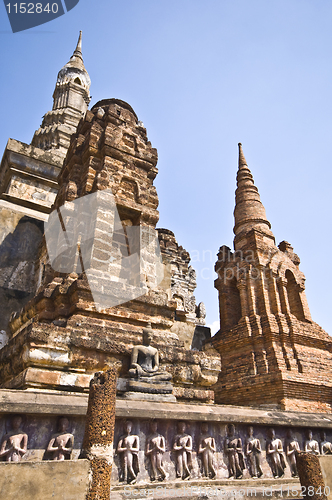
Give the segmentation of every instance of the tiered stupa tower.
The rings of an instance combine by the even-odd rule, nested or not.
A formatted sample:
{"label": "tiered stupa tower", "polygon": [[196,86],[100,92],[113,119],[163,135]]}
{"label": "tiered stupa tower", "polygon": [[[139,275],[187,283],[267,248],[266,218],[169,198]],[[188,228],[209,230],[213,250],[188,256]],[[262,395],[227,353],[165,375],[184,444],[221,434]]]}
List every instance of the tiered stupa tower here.
{"label": "tiered stupa tower", "polygon": [[64,157],[68,150],[72,134],[76,132],[77,125],[86,112],[91,99],[89,91],[91,83],[89,75],[84,65],[82,53],[82,31],[80,31],[78,42],[75,50],[68,63],[59,71],[55,89],[53,95],[53,109],[44,115],[42,125],[35,133],[31,145],[47,151],[60,153]]}
{"label": "tiered stupa tower", "polygon": [[35,133],[31,144],[26,144],[17,140],[9,139],[0,165],[0,219],[4,221],[0,228],[0,290],[1,306],[0,329],[0,346],[6,341],[8,332],[8,322],[11,314],[24,306],[35,293],[35,263],[37,259],[37,251],[43,232],[43,221],[47,220],[58,190],[58,179],[70,142],[71,135],[76,132],[77,125],[87,111],[90,98],[89,92],[90,79],[83,62],[81,46],[82,42],[82,33],[80,32],[78,43],[70,61],[59,71],[53,97],[53,110],[46,113],[42,125]]}
{"label": "tiered stupa tower", "polygon": [[[32,388],[83,391],[88,389],[90,380],[94,373],[112,366],[119,367],[118,394],[126,392],[131,353],[134,345],[142,344],[142,330],[151,323],[154,333],[153,345],[160,353],[161,369],[173,375],[174,396],[180,400],[213,402],[214,394],[210,387],[216,383],[220,367],[220,356],[210,344],[202,345],[208,329],[204,327],[204,306],[196,304],[193,294],[196,284],[195,273],[189,265],[190,255],[178,245],[172,232],[155,228],[159,218],[157,192],[153,183],[157,173],[157,152],[148,139],[146,130],[129,104],[117,99],[108,99],[99,102],[88,111],[72,137],[64,165],[58,178],[59,190],[45,231],[48,254],[44,241],[39,260],[39,284],[36,296],[11,320],[8,344],[0,352],[0,375],[3,388]],[[160,255],[168,271],[162,277],[160,271],[163,266]]]}
{"label": "tiered stupa tower", "polygon": [[213,344],[222,355],[222,370],[215,390],[217,403],[256,406],[261,405],[290,410],[331,412],[332,406],[332,339],[321,327],[312,321],[305,295],[305,277],[299,268],[300,260],[289,243],[285,241],[276,246],[274,237],[256,186],[243,153],[241,144],[239,144],[239,163],[236,195],[234,237],[234,252],[224,245],[220,248],[215,269],[218,274],[215,285],[219,292],[220,330],[214,338]]}

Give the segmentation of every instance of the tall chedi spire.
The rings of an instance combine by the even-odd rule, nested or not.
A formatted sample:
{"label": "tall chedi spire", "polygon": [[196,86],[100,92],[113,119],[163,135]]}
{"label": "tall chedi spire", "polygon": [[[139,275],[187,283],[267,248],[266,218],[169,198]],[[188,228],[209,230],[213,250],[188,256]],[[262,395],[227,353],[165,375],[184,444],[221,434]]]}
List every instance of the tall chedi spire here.
{"label": "tall chedi spire", "polygon": [[237,176],[236,203],[234,212],[235,222],[234,253],[226,245],[220,248],[215,269],[218,275],[215,284],[219,295],[220,329],[213,339],[213,345],[220,352],[222,359],[222,371],[215,389],[216,402],[226,404],[258,406],[268,404],[275,408],[291,410],[332,412],[332,338],[312,321],[305,294],[305,277],[299,268],[300,260],[289,243],[285,241],[276,246],[273,234],[257,189],[243,153],[241,144],[239,144],[239,166]]}
{"label": "tall chedi spire", "polygon": [[72,57],[76,57],[74,56],[81,58],[83,62],[82,51],[82,31],[80,31],[79,37],[76,48],[74,52]]}
{"label": "tall chedi spire", "polygon": [[271,225],[267,219],[265,209],[261,202],[258,190],[254,183],[253,177],[244,156],[241,143],[239,143],[239,161],[237,177],[236,202],[234,213],[235,222],[234,231],[235,237],[234,244],[236,249],[237,245],[237,242],[244,237],[244,235],[253,229],[255,229],[272,239],[274,244],[274,237],[271,229]]}
{"label": "tall chedi spire", "polygon": [[82,53],[82,32],[80,31],[78,42],[73,54],[67,64],[59,71],[55,89],[53,95],[53,106],[52,111],[47,112],[43,118],[42,126],[35,133],[32,141],[32,145],[47,151],[56,151],[65,157],[70,143],[70,138],[75,131],[80,120],[86,113],[91,98],[89,92],[91,81],[88,73],[84,65]]}

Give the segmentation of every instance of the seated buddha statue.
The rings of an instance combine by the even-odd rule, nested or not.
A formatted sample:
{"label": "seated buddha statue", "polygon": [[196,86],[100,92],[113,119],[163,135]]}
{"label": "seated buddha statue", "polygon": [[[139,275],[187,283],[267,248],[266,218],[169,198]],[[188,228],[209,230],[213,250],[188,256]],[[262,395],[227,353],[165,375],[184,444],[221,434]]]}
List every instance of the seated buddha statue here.
{"label": "seated buddha statue", "polygon": [[151,323],[148,323],[148,327],[143,329],[143,345],[138,345],[133,347],[131,358],[131,363],[129,371],[129,376],[143,381],[152,382],[158,382],[171,381],[172,375],[164,371],[159,371],[159,357],[158,350],[150,345],[153,338],[153,331],[151,327]]}

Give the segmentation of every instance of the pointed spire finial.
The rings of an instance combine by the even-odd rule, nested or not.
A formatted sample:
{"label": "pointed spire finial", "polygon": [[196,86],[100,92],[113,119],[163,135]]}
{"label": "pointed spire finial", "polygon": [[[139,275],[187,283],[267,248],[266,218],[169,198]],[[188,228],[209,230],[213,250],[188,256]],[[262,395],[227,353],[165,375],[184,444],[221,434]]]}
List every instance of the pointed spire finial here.
{"label": "pointed spire finial", "polygon": [[89,88],[91,83],[90,78],[85,68],[82,53],[82,31],[80,31],[78,41],[75,49],[67,64],[61,69],[58,75],[58,82],[64,77],[62,76],[67,76],[68,69],[74,68],[79,71],[84,73],[85,86]]}
{"label": "pointed spire finial", "polygon": [[80,31],[78,40],[76,48],[73,54],[73,56],[77,56],[83,59],[82,54],[82,31]]}
{"label": "pointed spire finial", "polygon": [[244,156],[244,154],[242,148],[242,144],[240,143],[238,143],[239,151],[239,168],[240,168],[245,165],[247,166],[248,165],[246,160]]}
{"label": "pointed spire finial", "polygon": [[239,142],[239,167],[237,176],[236,202],[234,211],[235,223],[234,229],[235,237],[234,244],[236,245],[238,240],[254,228],[269,237],[274,241],[274,237],[271,230],[271,226],[266,217],[265,209],[260,199],[260,196],[257,188],[254,183],[254,180],[242,150],[242,144]]}

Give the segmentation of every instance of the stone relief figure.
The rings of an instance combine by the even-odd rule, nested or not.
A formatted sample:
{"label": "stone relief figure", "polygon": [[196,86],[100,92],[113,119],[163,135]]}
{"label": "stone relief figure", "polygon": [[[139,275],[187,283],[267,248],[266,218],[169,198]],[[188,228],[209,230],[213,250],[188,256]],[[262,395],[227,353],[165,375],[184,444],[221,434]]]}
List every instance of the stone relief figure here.
{"label": "stone relief figure", "polygon": [[323,430],[320,435],[321,439],[320,446],[321,451],[321,455],[328,455],[332,454],[332,443],[328,441],[327,442],[325,430],[324,432]]}
{"label": "stone relief figure", "polygon": [[249,425],[247,432],[248,436],[245,443],[245,449],[246,455],[248,459],[249,465],[249,471],[252,478],[260,478],[263,474],[261,466],[261,453],[262,453],[260,440],[254,437],[253,432],[253,427]]}
{"label": "stone relief figure", "polygon": [[313,439],[313,434],[311,430],[308,430],[306,433],[307,440],[305,442],[305,452],[313,454],[318,455],[320,454],[319,445],[317,441]]}
{"label": "stone relief figure", "polygon": [[196,315],[198,318],[205,319],[206,317],[206,308],[204,303],[202,302],[200,302],[197,307],[196,310]]}
{"label": "stone relief figure", "polygon": [[173,447],[173,449],[176,453],[176,476],[181,479],[186,480],[190,478],[190,468],[192,465],[192,437],[185,432],[186,428],[185,422],[178,422],[178,433],[175,437]]}
{"label": "stone relief figure", "polygon": [[14,415],[11,420],[11,424],[12,430],[6,434],[4,436],[1,443],[0,454],[0,458],[4,457],[6,462],[17,462],[21,461],[23,456],[27,451],[28,436],[21,428],[23,418],[19,415]]}
{"label": "stone relief figure", "polygon": [[65,196],[67,201],[71,201],[77,198],[77,184],[73,181],[71,179],[67,185],[66,190],[66,194]]}
{"label": "stone relief figure", "polygon": [[242,442],[241,438],[235,437],[235,428],[233,424],[229,424],[227,427],[227,436],[225,440],[224,446],[225,452],[228,458],[228,466],[229,478],[233,478],[240,479],[243,477],[243,471],[245,467],[242,446]]}
{"label": "stone relief figure", "polygon": [[147,437],[146,455],[150,457],[151,467],[152,471],[151,480],[154,481],[159,480],[164,481],[168,476],[163,466],[162,460],[163,454],[166,450],[166,445],[164,436],[160,435],[157,431],[158,426],[156,421],[152,421],[150,425],[151,434]]}
{"label": "stone relief figure", "polygon": [[266,453],[268,459],[269,457],[271,468],[274,478],[284,477],[284,471],[286,468],[286,463],[283,451],[283,446],[281,440],[278,438],[276,438],[275,431],[274,429],[270,429],[269,434],[269,438],[267,442]]}
{"label": "stone relief figure", "polygon": [[185,297],[184,306],[185,312],[190,313],[195,313],[196,309],[196,300],[194,296],[187,296],[189,297]]}
{"label": "stone relief figure", "polygon": [[301,450],[298,442],[296,438],[293,434],[291,430],[288,430],[287,434],[286,451],[286,455],[288,459],[292,477],[298,477],[298,473],[297,469],[296,458],[298,454]]}
{"label": "stone relief figure", "polygon": [[117,446],[117,452],[120,456],[121,460],[121,477],[123,481],[133,485],[137,479],[137,475],[139,471],[138,461],[139,443],[139,436],[131,434],[132,428],[132,422],[128,420],[125,424],[125,433],[120,439]]}
{"label": "stone relief figure", "polygon": [[143,345],[134,346],[132,351],[131,362],[131,366],[129,372],[130,377],[150,382],[158,381],[171,381],[172,375],[163,371],[159,371],[159,357],[158,350],[150,345],[153,338],[153,331],[151,327],[151,323],[148,323],[148,327],[143,329]]}
{"label": "stone relief figure", "polygon": [[194,268],[190,265],[188,269],[188,275],[190,283],[194,285],[196,289],[196,282],[197,274]]}
{"label": "stone relief figure", "polygon": [[47,447],[47,451],[53,453],[52,460],[62,460],[69,459],[73,448],[74,442],[74,438],[73,434],[69,433],[67,430],[69,426],[69,420],[65,417],[60,417],[58,425],[58,433],[54,434],[51,439]]}
{"label": "stone relief figure", "polygon": [[202,458],[203,465],[204,475],[207,478],[215,479],[217,474],[214,462],[214,455],[216,451],[216,447],[215,440],[208,432],[208,423],[203,423],[201,427],[201,434],[199,439],[198,454],[201,454]]}

